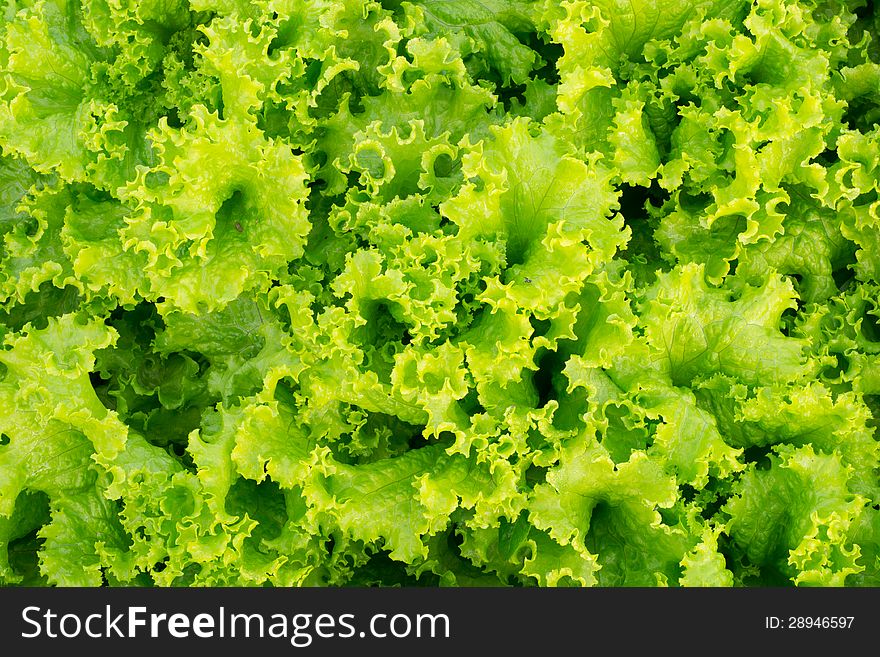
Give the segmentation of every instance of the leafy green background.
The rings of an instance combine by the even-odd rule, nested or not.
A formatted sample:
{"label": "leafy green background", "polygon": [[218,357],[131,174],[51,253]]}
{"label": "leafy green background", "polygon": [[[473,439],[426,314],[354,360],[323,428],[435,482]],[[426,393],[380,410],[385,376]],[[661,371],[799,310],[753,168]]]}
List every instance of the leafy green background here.
{"label": "leafy green background", "polygon": [[7,585],[321,585],[880,586],[880,500],[877,428],[880,417],[880,16],[866,0],[423,0],[419,2],[342,0],[6,0],[0,22],[0,581]]}

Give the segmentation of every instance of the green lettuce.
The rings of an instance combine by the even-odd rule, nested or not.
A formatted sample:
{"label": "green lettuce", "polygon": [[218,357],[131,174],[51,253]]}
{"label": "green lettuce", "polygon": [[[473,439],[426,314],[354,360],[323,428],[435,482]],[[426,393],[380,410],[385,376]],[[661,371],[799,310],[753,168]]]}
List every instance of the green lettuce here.
{"label": "green lettuce", "polygon": [[308,0],[30,0],[5,3],[0,27],[0,584],[36,586],[879,586],[880,582],[880,40],[876,10],[866,0],[566,0],[340,1]]}

